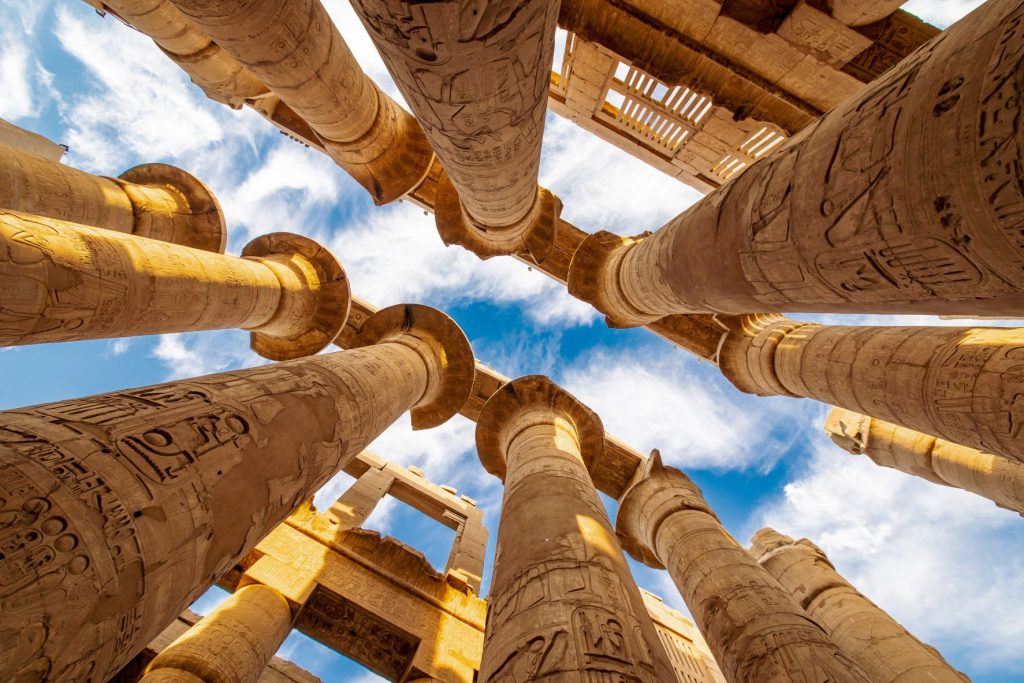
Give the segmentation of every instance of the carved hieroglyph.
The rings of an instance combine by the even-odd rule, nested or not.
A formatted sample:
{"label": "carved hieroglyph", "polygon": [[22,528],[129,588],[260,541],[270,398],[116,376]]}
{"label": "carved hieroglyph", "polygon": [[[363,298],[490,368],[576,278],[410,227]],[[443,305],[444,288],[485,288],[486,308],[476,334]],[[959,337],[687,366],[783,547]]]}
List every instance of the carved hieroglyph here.
{"label": "carved hieroglyph", "polygon": [[436,310],[412,305],[383,309],[364,324],[352,350],[188,380],[0,412],[0,549],[0,669],[29,680],[105,681],[224,572],[232,568],[269,531],[327,481],[405,411],[412,409],[414,427],[434,426],[454,415],[471,390],[474,363],[470,346],[456,324]]}
{"label": "carved hieroglyph", "polygon": [[103,6],[140,31],[152,38],[162,51],[189,75],[192,81],[211,99],[238,109],[245,100],[268,94],[268,88],[250,72],[200,30],[168,0],[102,0]]}
{"label": "carved hieroglyph", "polygon": [[651,566],[667,568],[728,681],[732,683],[868,683],[872,681],[823,631],[779,584],[727,533],[695,485],[683,472],[662,466],[657,450],[650,456],[644,476],[622,497],[615,528],[624,548],[636,559]]}
{"label": "carved hieroglyph", "polygon": [[652,683],[675,679],[587,470],[603,446],[603,428],[597,416],[545,377],[530,376],[511,381],[489,399],[479,420],[476,433],[478,451],[486,469],[505,481],[480,681],[515,683],[545,679],[572,681],[625,680]]}
{"label": "carved hieroglyph", "polygon": [[252,330],[252,349],[274,360],[285,360],[317,353],[330,344],[343,327],[350,302],[348,282],[341,266],[330,253],[308,238],[288,233],[275,233],[258,238],[246,246],[240,258],[35,216],[0,210],[0,289],[5,293],[0,301],[0,346],[116,337],[237,327]]}
{"label": "carved hieroglyph", "polygon": [[[401,90],[422,125],[451,181],[440,188],[447,200],[437,206],[438,226],[447,242],[457,243],[486,255],[524,250],[525,236],[539,220],[546,223],[550,242],[557,213],[547,194],[541,202],[537,183],[558,6],[557,0],[500,0],[483,3],[470,3],[453,0],[425,3],[383,0],[353,0],[354,5]],[[463,232],[478,233],[475,239]]]}
{"label": "carved hieroglyph", "polygon": [[951,667],[935,649],[919,641],[883,610],[868,599],[840,575],[821,549],[806,539],[794,540],[769,528],[759,530],[752,539],[751,554],[831,637],[869,676],[872,683],[910,683],[914,681],[927,681],[931,683],[963,683],[969,679]]}
{"label": "carved hieroglyph", "polygon": [[288,601],[274,589],[258,584],[251,584],[238,590],[153,659],[140,683],[181,683],[195,679],[208,683],[256,683],[268,663],[291,631],[292,612]]}
{"label": "carved hieroglyph", "polygon": [[379,89],[363,72],[319,0],[223,0],[213,3],[203,0],[171,0],[194,23],[271,89],[315,131],[327,153],[380,203],[390,202],[409,192],[425,177],[434,155],[416,120]]}
{"label": "carved hieroglyph", "polygon": [[726,329],[717,359],[724,375],[740,390],[761,395],[784,395],[814,399],[868,415],[959,444],[1024,462],[1024,333],[1024,328],[880,327],[825,326],[794,321],[780,316],[762,315],[719,319]]}
{"label": "carved hieroglyph", "polygon": [[0,144],[0,209],[9,209],[164,241],[222,254],[226,244],[226,225],[221,208],[215,197],[203,183],[180,169],[164,164],[147,164],[134,167],[115,179],[93,175],[47,159]]}
{"label": "carved hieroglyph", "polygon": [[605,232],[592,235],[575,254],[569,278],[570,290],[621,324],[642,324],[671,313],[795,311],[1024,315],[1024,188],[1019,182],[1023,129],[1018,115],[1024,96],[1017,74],[1024,68],[1024,7],[1018,0],[991,0],[871,84],[861,95],[834,110],[651,236],[631,241]]}
{"label": "carved hieroglyph", "polygon": [[832,441],[850,453],[866,455],[878,465],[895,469],[923,478],[934,483],[962,489],[992,500],[998,506],[1024,514],[1024,463],[1005,457],[984,452],[840,408],[832,408],[824,427]]}

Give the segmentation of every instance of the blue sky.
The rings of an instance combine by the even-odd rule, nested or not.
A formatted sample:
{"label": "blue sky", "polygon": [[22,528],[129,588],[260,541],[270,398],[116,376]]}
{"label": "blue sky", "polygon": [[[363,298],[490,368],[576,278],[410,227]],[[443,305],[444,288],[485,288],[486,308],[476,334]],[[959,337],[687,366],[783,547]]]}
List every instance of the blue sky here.
{"label": "blue sky", "polygon": [[[441,245],[431,218],[407,202],[377,209],[358,186],[324,157],[290,141],[253,113],[232,111],[208,100],[149,40],[111,18],[100,18],[82,1],[32,1],[0,4],[0,116],[69,145],[67,164],[111,176],[137,163],[161,161],[181,166],[210,184],[228,215],[231,254],[255,236],[279,229],[303,233],[329,246],[346,267],[356,294],[380,306],[414,300],[443,308],[463,326],[479,358],[508,376],[546,372],[599,412],[608,430],[644,452],[657,446],[668,462],[692,474],[726,525],[742,544],[764,524],[818,542],[848,579],[977,682],[1018,681],[1024,676],[1024,520],[982,499],[873,466],[832,446],[821,429],[827,407],[810,401],[753,398],[736,392],[715,370],[643,330],[610,331],[589,307],[568,297],[564,288],[510,258],[481,262],[469,253]],[[0,408],[10,408],[257,364],[242,332],[224,331],[0,350]],[[541,181],[565,201],[565,217],[588,231],[607,229],[629,235],[657,227],[697,199],[697,193],[555,117],[548,117]],[[453,485],[485,508],[494,546],[501,486],[478,466],[473,446],[473,424],[459,417],[439,428],[413,434],[405,417],[377,441],[372,449],[387,460],[420,466],[434,482]],[[446,555],[450,536],[402,505],[388,502],[375,513],[369,526],[414,543],[437,563]],[[378,680],[355,664],[295,634],[280,653],[330,681]],[[395,96],[394,86],[346,2],[326,0],[336,22],[368,73]],[[941,26],[953,21],[978,2],[913,0],[907,7]],[[637,567],[637,582],[685,610],[666,574]],[[938,324],[934,320],[827,316],[829,322]],[[336,497],[350,480],[340,476],[317,495],[321,504]],[[214,590],[197,607],[207,611],[222,594]]]}

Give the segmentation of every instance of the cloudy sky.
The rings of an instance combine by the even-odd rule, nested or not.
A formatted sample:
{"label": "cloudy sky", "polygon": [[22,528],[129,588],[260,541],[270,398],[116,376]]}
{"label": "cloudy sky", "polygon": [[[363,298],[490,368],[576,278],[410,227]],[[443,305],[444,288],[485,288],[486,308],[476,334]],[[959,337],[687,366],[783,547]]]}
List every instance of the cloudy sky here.
{"label": "cloudy sky", "polygon": [[[466,252],[442,246],[430,217],[406,202],[376,209],[358,186],[324,157],[283,137],[254,113],[233,111],[207,100],[149,40],[81,2],[32,0],[0,4],[0,116],[70,146],[66,164],[112,176],[135,164],[160,161],[182,166],[208,183],[220,199],[228,218],[231,254],[257,235],[278,229],[302,233],[327,244],[345,265],[356,293],[379,306],[418,301],[445,309],[463,326],[481,360],[507,375],[547,373],[600,413],[609,431],[642,451],[658,447],[668,462],[692,474],[730,531],[745,545],[762,525],[815,540],[854,584],[977,682],[1020,681],[1024,672],[1024,520],[985,500],[876,467],[833,446],[821,429],[827,407],[807,400],[757,399],[737,393],[714,369],[642,330],[610,331],[588,307],[568,297],[561,287],[510,258],[481,262]],[[258,364],[243,333],[227,331],[17,348],[0,352],[0,408],[16,407]],[[541,182],[563,198],[566,218],[589,231],[608,229],[625,234],[655,228],[696,200],[699,195],[553,116],[548,116]],[[384,459],[421,466],[432,481],[455,486],[485,507],[492,538],[496,535],[501,486],[476,464],[472,423],[458,417],[440,428],[413,434],[404,418],[372,446]],[[369,525],[417,546],[442,567],[452,537],[402,505],[392,503],[379,507]],[[330,681],[377,680],[358,666],[294,633],[280,653]],[[332,15],[368,73],[393,94],[398,93],[345,0],[327,0]],[[906,8],[943,27],[981,3],[958,0],[913,0]],[[637,582],[685,611],[676,591],[663,573],[637,568]],[[320,503],[332,500],[349,482],[342,475],[317,496]],[[223,595],[214,590],[197,607],[208,611]]]}

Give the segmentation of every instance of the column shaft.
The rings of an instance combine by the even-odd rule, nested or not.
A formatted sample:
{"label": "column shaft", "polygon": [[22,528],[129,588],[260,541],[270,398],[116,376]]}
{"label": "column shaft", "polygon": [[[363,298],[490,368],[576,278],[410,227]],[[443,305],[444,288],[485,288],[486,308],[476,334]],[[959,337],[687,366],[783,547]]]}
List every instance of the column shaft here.
{"label": "column shaft", "polygon": [[480,679],[587,681],[624,678],[648,682],[674,680],[672,672],[589,475],[584,454],[600,443],[603,432],[594,415],[580,406],[574,415],[535,392],[539,381],[548,383],[540,390],[556,391],[546,378],[527,378],[514,381],[489,400],[476,430],[481,458],[503,461],[505,485]]}
{"label": "column shaft", "polygon": [[913,683],[920,680],[935,683],[963,683],[969,679],[950,666],[934,648],[922,643],[879,607],[869,600],[841,576],[819,548],[806,539],[796,541],[771,529],[763,529],[754,536],[751,553],[757,560],[830,636],[870,677],[872,683]]}
{"label": "column shaft", "polygon": [[210,98],[236,108],[240,107],[245,100],[258,97],[269,92],[267,87],[199,29],[168,0],[103,0],[104,6],[149,37],[177,64],[188,74],[193,82]]}
{"label": "column shaft", "polygon": [[66,152],[66,148],[37,133],[19,127],[5,120],[0,119],[0,144],[30,154],[58,163]]}
{"label": "column shaft", "polygon": [[992,500],[998,506],[1024,514],[1024,465],[1019,461],[970,448],[870,417],[839,408],[832,408],[825,425],[826,431],[835,443],[851,453],[866,455],[878,465],[895,469],[944,485],[962,489]]}
{"label": "column shaft", "polygon": [[387,0],[356,0],[353,4],[440,159],[472,223],[490,229],[508,228],[528,218],[537,200],[537,181],[559,2],[552,0],[527,0],[517,3],[496,3],[473,8],[454,0],[409,6],[407,12],[397,13]]}
{"label": "column shaft", "polygon": [[273,588],[257,584],[251,584],[241,588],[156,656],[139,683],[171,683],[191,674],[205,683],[257,683],[267,664],[290,633],[292,621],[292,613],[288,601]]}
{"label": "column shaft", "polygon": [[279,96],[317,133],[329,155],[371,193],[379,204],[399,198],[421,182],[434,155],[416,120],[386,95],[363,72],[319,0],[229,0],[213,3],[202,0],[172,0],[179,10]]}
{"label": "column shaft", "polygon": [[10,209],[221,253],[226,246],[226,230],[223,215],[217,200],[205,185],[180,169],[163,164],[150,164],[134,167],[117,179],[96,176],[74,168],[0,144],[0,209]]}
{"label": "column shaft", "polygon": [[626,493],[621,502],[617,523],[618,534],[631,554],[638,560],[667,568],[724,674],[731,683],[844,683],[849,682],[866,683],[870,680],[757,562],[726,532],[693,483],[680,471],[663,467],[655,451],[644,477]]}
{"label": "column shaft", "polygon": [[[392,326],[386,339],[361,348],[244,370],[2,412],[0,418],[0,540],[4,549],[0,570],[0,661],[20,662],[18,673],[56,680],[104,681],[302,502],[307,499],[404,412],[436,403],[435,394],[457,377],[469,395],[473,359],[465,338],[449,319],[429,309],[397,307],[406,326]],[[436,332],[444,324],[455,343],[441,347]],[[433,413],[437,424],[455,413]]]}
{"label": "column shaft", "polygon": [[349,295],[344,272],[331,255],[309,239],[280,232],[254,241],[246,249],[252,256],[240,258],[30,215],[0,210],[0,280],[6,295],[0,306],[0,342],[3,346],[237,327],[255,331],[254,348],[270,357],[281,358],[312,354],[326,347],[338,333],[346,315]]}
{"label": "column shaft", "polygon": [[983,451],[1024,461],[1024,375],[1020,349],[1024,341],[1024,328],[880,327],[826,326],[796,322],[777,316],[766,316],[736,321],[722,345],[719,361],[723,373],[742,390],[763,395],[786,395],[811,398]]}
{"label": "column shaft", "polygon": [[[571,291],[621,323],[642,324],[672,313],[800,311],[958,314],[1024,316],[1024,188],[1016,181],[1022,158],[1018,117],[1005,113],[1018,110],[1024,91],[1015,77],[1024,53],[1024,7],[1015,0],[991,0],[907,58],[853,98],[789,140],[785,145],[639,243],[600,233],[588,239],[574,257],[569,279]],[[635,250],[629,258],[611,258],[620,250]],[[621,271],[616,276],[602,276],[605,268]]]}

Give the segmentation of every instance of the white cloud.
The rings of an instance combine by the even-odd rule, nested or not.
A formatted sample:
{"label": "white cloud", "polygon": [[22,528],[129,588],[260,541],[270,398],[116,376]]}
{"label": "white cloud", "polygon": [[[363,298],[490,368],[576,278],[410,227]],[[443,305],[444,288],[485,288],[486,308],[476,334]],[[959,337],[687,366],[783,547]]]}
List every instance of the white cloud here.
{"label": "white cloud", "polygon": [[586,231],[608,230],[622,234],[637,234],[647,230],[655,230],[690,206],[703,196],[700,192],[663,173],[561,117],[549,113],[546,123],[541,168],[540,183],[560,197],[564,205],[562,217]]}
{"label": "white cloud", "polygon": [[181,333],[160,335],[159,340],[151,355],[163,363],[168,369],[168,381],[264,364],[268,362],[249,349],[248,333],[240,330],[220,330],[191,333]]}
{"label": "white cloud", "polygon": [[106,355],[113,357],[124,355],[131,347],[133,339],[129,338],[120,338],[109,341],[107,345]]}
{"label": "white cloud", "polygon": [[767,399],[739,394],[711,364],[698,365],[682,351],[640,352],[634,349],[621,355],[605,350],[592,351],[561,373],[561,384],[602,417],[606,431],[645,453],[657,447],[668,464],[683,468],[741,469],[770,467],[802,434],[797,430],[781,438],[772,434],[772,425],[786,412],[813,409],[814,403],[795,404],[785,399]]}
{"label": "white cloud", "polygon": [[464,249],[445,246],[438,237],[433,218],[408,202],[362,213],[343,231],[332,236],[328,246],[346,268],[355,293],[379,306],[410,302],[428,302],[441,307],[459,302],[486,301],[499,304],[523,304],[528,317],[543,325],[563,324],[576,325],[589,323],[597,317],[592,307],[569,296],[564,286],[510,258],[499,257],[483,261]]}
{"label": "white cloud", "polygon": [[[1024,560],[1020,551],[1024,537],[1020,518],[982,498],[874,465],[869,459],[846,454],[820,434],[806,471],[785,487],[783,496],[755,514],[756,526],[769,526],[796,538],[807,537],[822,547],[843,575],[914,634],[949,655],[955,652],[980,671],[998,667],[1024,672],[1024,654],[1019,645],[1024,637],[1024,623],[1018,618],[1024,608]],[[752,527],[740,542],[749,542]]]}
{"label": "white cloud", "polygon": [[24,42],[14,39],[5,31],[0,34],[6,45],[0,53],[0,93],[4,93],[0,100],[0,118],[15,120],[36,114],[39,104],[35,98],[32,78],[36,60],[30,59],[28,47]]}
{"label": "white cloud", "polygon": [[903,9],[940,28],[945,28],[961,18],[974,9],[983,4],[984,0],[911,0],[902,6]]}
{"label": "white cloud", "polygon": [[148,160],[163,158],[175,159],[220,140],[225,134],[220,119],[231,116],[229,109],[208,102],[199,90],[190,84],[186,75],[161,52],[150,39],[109,17],[104,20],[92,16],[87,24],[66,7],[57,8],[55,33],[63,48],[86,68],[93,81],[85,92],[71,95],[62,114],[69,126],[67,141],[76,165],[109,173],[112,166],[125,166],[134,155],[141,155]]}

